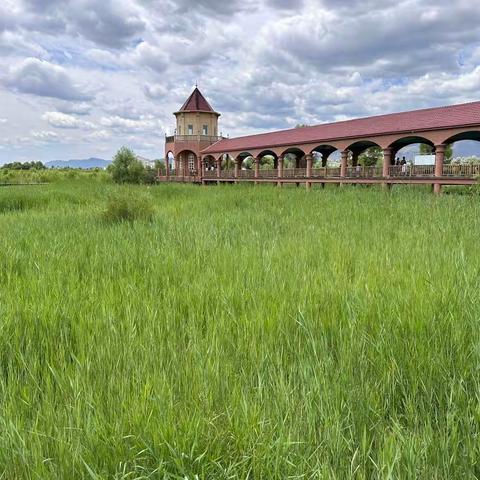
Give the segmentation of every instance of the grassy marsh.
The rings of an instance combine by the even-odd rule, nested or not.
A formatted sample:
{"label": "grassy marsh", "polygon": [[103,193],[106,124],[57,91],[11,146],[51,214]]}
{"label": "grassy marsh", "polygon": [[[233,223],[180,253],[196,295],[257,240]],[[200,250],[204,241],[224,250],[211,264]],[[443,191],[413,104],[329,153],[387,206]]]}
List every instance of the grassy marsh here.
{"label": "grassy marsh", "polygon": [[[0,193],[0,477],[22,479],[187,479],[478,478],[480,449],[480,337],[480,254],[479,244],[480,205],[477,197],[452,195],[436,198],[424,189],[395,189],[390,193],[364,188],[313,190],[271,187],[162,185],[157,187],[126,187],[73,181],[39,187],[4,187]],[[110,194],[148,195],[154,208],[154,220],[106,224],[101,217]]]}

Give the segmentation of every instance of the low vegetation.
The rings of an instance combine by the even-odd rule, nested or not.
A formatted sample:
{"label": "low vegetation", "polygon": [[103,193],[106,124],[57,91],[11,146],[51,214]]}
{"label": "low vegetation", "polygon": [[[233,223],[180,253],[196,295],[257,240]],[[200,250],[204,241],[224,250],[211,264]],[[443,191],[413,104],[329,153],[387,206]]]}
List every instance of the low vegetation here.
{"label": "low vegetation", "polygon": [[122,192],[120,193],[112,194],[109,199],[106,207],[102,214],[103,220],[110,223],[122,222],[147,221],[152,221],[154,213],[153,199],[142,192]]}
{"label": "low vegetation", "polygon": [[[76,180],[35,187],[7,187],[0,189],[0,205],[24,204],[23,208],[0,207],[1,248],[0,253],[0,477],[7,479],[270,479],[479,478],[480,380],[480,335],[479,242],[480,205],[476,196],[444,195],[438,198],[423,188],[394,188],[390,193],[364,187],[313,189],[236,186],[203,187],[190,185],[128,186]],[[102,212],[111,210],[112,219],[121,218],[108,198],[128,198],[127,207],[139,195],[154,208],[150,222],[132,218],[112,224],[102,219]]]}

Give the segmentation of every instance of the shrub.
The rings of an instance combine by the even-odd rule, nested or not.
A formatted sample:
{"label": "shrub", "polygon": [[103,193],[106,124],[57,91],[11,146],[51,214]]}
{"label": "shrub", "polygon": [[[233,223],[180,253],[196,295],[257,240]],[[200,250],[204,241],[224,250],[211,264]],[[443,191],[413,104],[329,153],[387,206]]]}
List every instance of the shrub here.
{"label": "shrub", "polygon": [[136,192],[136,194],[122,192],[112,195],[109,199],[105,210],[102,215],[103,220],[109,223],[124,222],[133,222],[138,220],[143,221],[151,221],[153,218],[154,210],[151,197],[147,194]]}
{"label": "shrub", "polygon": [[144,166],[136,157],[133,151],[123,146],[116,154],[112,163],[109,167],[109,170],[112,176],[112,180],[116,183],[143,183],[144,177]]}

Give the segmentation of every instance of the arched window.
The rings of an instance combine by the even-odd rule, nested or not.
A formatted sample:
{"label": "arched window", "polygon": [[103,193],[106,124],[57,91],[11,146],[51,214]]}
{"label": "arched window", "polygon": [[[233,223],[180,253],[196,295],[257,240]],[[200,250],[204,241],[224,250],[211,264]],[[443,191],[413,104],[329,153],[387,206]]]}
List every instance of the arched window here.
{"label": "arched window", "polygon": [[195,170],[195,154],[193,153],[189,153],[188,156],[188,163],[189,169],[191,172]]}

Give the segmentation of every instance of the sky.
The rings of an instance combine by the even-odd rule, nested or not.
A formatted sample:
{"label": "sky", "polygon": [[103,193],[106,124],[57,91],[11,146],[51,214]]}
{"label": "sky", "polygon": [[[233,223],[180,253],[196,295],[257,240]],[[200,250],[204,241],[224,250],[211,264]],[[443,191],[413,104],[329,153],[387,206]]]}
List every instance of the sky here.
{"label": "sky", "polygon": [[420,108],[480,100],[480,11],[471,0],[96,0],[2,0],[0,7],[0,162],[86,158],[93,156],[109,159],[124,144],[146,158],[162,158],[164,154],[164,135],[173,131],[175,111],[181,106],[196,84],[220,114],[220,130],[229,137],[292,127],[299,123],[313,124]]}

